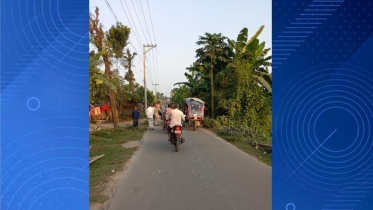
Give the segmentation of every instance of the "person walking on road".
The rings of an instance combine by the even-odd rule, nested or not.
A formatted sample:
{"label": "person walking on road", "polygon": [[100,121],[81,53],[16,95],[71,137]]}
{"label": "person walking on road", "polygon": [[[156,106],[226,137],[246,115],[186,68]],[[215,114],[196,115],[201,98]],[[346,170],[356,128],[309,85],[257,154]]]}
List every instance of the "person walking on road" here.
{"label": "person walking on road", "polygon": [[148,107],[146,110],[146,114],[148,119],[149,125],[149,130],[154,130],[153,125],[154,127],[154,121],[153,117],[154,113],[154,109],[151,105],[150,103]]}
{"label": "person walking on road", "polygon": [[155,121],[154,124],[156,127],[159,123],[159,119],[160,115],[159,117],[160,106],[159,102],[155,104],[154,107],[154,117]]}
{"label": "person walking on road", "polygon": [[140,113],[137,108],[138,107],[134,107],[134,110],[132,111],[133,127],[134,129],[138,127],[138,122],[140,117]]}

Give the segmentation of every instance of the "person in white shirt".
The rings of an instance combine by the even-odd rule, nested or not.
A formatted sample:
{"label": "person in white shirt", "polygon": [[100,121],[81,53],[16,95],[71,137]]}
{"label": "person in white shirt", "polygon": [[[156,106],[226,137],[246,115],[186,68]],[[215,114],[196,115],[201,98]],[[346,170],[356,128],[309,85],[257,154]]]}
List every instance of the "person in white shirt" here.
{"label": "person in white shirt", "polygon": [[151,105],[150,103],[148,107],[146,110],[146,114],[148,119],[149,125],[149,130],[154,130],[153,125],[154,127],[153,117],[154,113],[154,109]]}
{"label": "person in white shirt", "polygon": [[185,121],[184,113],[183,112],[179,110],[179,106],[180,105],[176,104],[174,105],[174,109],[170,111],[170,115],[169,113],[171,119],[170,126],[172,128],[176,125],[182,125],[182,121]]}
{"label": "person in white shirt", "polygon": [[[177,104],[175,104],[173,108],[175,108],[169,112],[169,116],[171,120],[170,123],[170,127],[172,130],[174,126],[178,125],[182,125],[182,121],[185,121],[184,113],[183,112],[179,110],[179,105]],[[171,140],[169,137],[169,141]]]}

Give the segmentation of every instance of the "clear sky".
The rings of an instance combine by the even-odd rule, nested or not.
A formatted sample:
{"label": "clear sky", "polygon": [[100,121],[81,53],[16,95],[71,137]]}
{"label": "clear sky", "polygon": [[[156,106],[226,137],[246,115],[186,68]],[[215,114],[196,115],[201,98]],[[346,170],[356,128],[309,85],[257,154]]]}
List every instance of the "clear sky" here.
{"label": "clear sky", "polygon": [[[206,32],[213,33],[221,33],[231,39],[236,39],[239,32],[244,27],[248,28],[250,37],[256,32],[261,25],[265,26],[264,30],[258,39],[266,42],[266,48],[272,47],[272,5],[271,0],[234,0],[230,1],[216,0],[132,0],[107,0],[115,15],[119,21],[131,28],[130,42],[133,44],[128,46],[131,51],[137,50],[138,55],[134,60],[135,67],[133,68],[135,76],[136,82],[143,84],[143,64],[140,58],[143,59],[143,44],[157,44],[157,47],[147,53],[147,87],[153,91],[155,87],[150,84],[159,84],[156,91],[164,93],[168,97],[174,83],[186,81],[184,74],[186,71],[186,67],[190,66],[195,60],[196,40]],[[100,21],[107,30],[117,21],[104,0],[90,0],[90,9],[93,14],[96,6],[100,8]]]}

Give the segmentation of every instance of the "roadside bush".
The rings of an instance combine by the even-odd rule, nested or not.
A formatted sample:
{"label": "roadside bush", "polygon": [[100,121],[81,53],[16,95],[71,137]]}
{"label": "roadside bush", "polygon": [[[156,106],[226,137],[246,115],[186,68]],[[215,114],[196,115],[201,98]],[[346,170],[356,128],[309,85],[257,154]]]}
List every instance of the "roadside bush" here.
{"label": "roadside bush", "polygon": [[217,120],[209,118],[210,117],[205,117],[203,123],[203,127],[210,128],[221,129],[222,127],[222,126]]}

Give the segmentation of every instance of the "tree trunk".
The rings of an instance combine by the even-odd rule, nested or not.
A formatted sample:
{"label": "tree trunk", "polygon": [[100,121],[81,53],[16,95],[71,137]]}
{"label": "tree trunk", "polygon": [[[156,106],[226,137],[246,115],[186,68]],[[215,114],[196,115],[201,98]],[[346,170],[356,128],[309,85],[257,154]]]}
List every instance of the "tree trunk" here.
{"label": "tree trunk", "polygon": [[213,75],[213,69],[212,58],[211,60],[210,68],[211,82],[211,108],[212,118],[214,118],[214,90]]}
{"label": "tree trunk", "polygon": [[131,60],[129,60],[129,74],[130,80],[129,82],[132,93],[133,95],[135,91],[133,79],[133,73],[131,68],[132,64]]}
{"label": "tree trunk", "polygon": [[[109,87],[109,94],[111,105],[112,116],[114,128],[117,128],[119,123],[118,114],[117,104],[116,99],[116,93],[112,90]],[[111,79],[110,61],[108,56],[107,55],[103,55],[103,59],[105,64],[105,74],[107,78],[107,79]]]}

